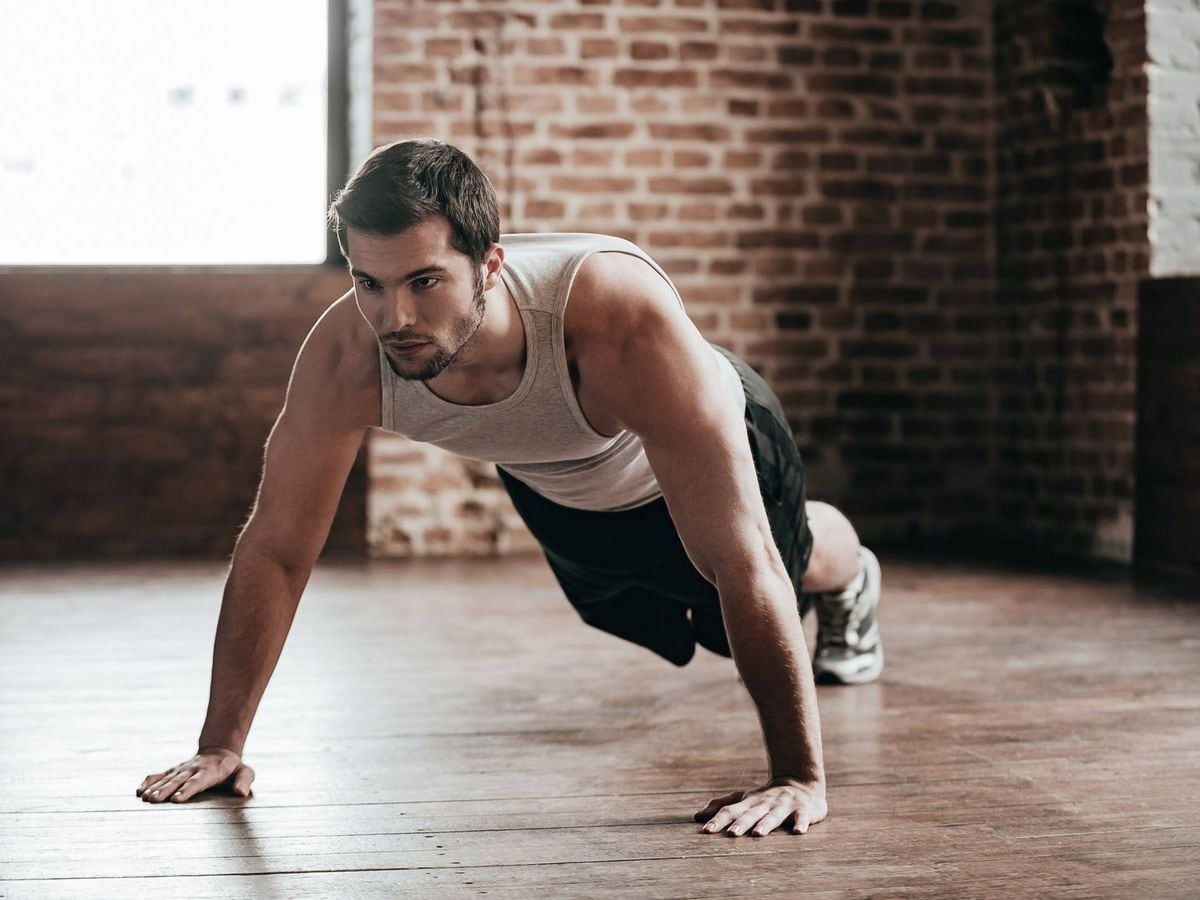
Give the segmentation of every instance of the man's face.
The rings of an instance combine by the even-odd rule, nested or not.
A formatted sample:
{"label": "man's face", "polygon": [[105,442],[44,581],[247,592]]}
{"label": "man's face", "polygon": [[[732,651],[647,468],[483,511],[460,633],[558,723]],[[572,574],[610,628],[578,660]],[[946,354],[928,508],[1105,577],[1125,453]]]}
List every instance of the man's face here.
{"label": "man's face", "polygon": [[357,306],[378,337],[392,370],[402,379],[429,380],[440,374],[456,359],[481,326],[486,306],[483,268],[452,246],[450,225],[444,218],[435,217],[422,221],[401,234],[385,236],[346,229],[346,247],[351,269]]}

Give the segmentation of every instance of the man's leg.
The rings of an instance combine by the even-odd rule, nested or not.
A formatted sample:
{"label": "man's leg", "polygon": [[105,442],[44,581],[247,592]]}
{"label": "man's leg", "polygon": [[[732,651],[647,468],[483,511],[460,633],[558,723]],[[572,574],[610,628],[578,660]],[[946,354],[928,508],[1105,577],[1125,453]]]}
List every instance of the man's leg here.
{"label": "man's leg", "polygon": [[562,507],[537,493],[498,466],[500,479],[529,530],[538,541],[549,564],[564,593],[583,621],[594,627],[647,648],[678,666],[684,665],[694,656],[696,640],[688,608],[711,594],[711,605],[719,609],[715,589],[697,572],[684,551],[663,499],[623,512],[598,512]]}
{"label": "man's leg", "polygon": [[861,545],[855,531],[844,515],[828,504],[807,501],[803,465],[779,400],[756,372],[737,356],[719,347],[741,377],[746,396],[746,419],[749,438],[766,509],[774,537],[797,590],[801,616],[814,606],[818,616],[817,648],[813,658],[813,672],[818,682],[850,684],[875,680],[882,670],[883,656],[875,617],[880,591],[880,570],[874,555]]}
{"label": "man's leg", "polygon": [[883,652],[876,615],[880,591],[880,569],[874,553],[862,546],[854,529],[842,513],[828,504],[810,501],[805,506],[813,542],[809,567],[804,577],[804,596],[802,606],[812,605],[816,609],[818,620],[817,646],[813,660],[814,675],[818,682],[848,684],[864,683],[877,679],[883,667]]}
{"label": "man's leg", "polygon": [[806,593],[820,593],[843,590],[856,578],[860,571],[859,550],[861,546],[857,533],[844,515],[831,505],[818,501],[806,501],[806,512],[813,545],[803,583]]}

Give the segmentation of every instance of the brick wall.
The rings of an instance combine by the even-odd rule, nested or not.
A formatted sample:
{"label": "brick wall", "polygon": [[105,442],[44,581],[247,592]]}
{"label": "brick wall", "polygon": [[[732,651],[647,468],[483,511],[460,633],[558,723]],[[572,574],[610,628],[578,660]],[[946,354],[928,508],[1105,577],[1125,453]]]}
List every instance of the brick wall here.
{"label": "brick wall", "polygon": [[[374,141],[426,133],[449,138],[482,160],[504,198],[506,230],[602,230],[632,238],[656,256],[675,278],[700,329],[757,365],[782,395],[808,464],[813,495],[843,505],[870,540],[908,535],[999,534],[1083,555],[1128,560],[1132,535],[1136,287],[1148,273],[1146,18],[1132,0],[981,2],[925,0],[613,0],[606,2],[377,0],[374,11]],[[7,359],[0,371],[0,557],[226,553],[251,501],[265,435],[277,411],[294,351],[318,312],[345,287],[341,272],[287,269],[253,273],[89,270],[13,271],[0,274],[0,333]],[[530,547],[489,468],[392,439],[371,441],[370,546],[378,553],[492,553]],[[367,504],[364,465],[353,476],[329,549],[362,548]],[[1192,144],[1178,142],[1157,186],[1155,197],[1185,200]],[[1186,44],[1155,57],[1155,65],[1186,66]],[[1178,111],[1158,120],[1189,127],[1187,96]],[[1152,0],[1151,16],[1174,10],[1183,0]]]}
{"label": "brick wall", "polygon": [[[375,7],[375,142],[416,135],[434,135],[458,144],[484,164],[502,196],[505,231],[606,231],[638,242],[668,269],[701,331],[753,362],[781,395],[805,458],[813,496],[838,502],[871,539],[975,527],[989,518],[992,316],[990,5],[985,3],[876,0],[529,2],[378,0]],[[493,483],[477,493],[491,537],[481,537],[479,517],[459,519],[459,502],[437,503],[425,488],[487,482],[485,472],[383,438],[372,441],[372,545],[377,552],[409,552],[433,544],[451,552],[486,552],[505,541],[504,501]]]}
{"label": "brick wall", "polygon": [[[228,554],[252,503],[261,467],[262,446],[281,405],[294,356],[317,315],[348,286],[348,277],[339,269],[278,268],[254,272],[90,269],[12,270],[0,274],[0,436],[0,560]],[[365,465],[360,464],[352,476],[329,541],[329,553],[362,553],[365,542]]]}
{"label": "brick wall", "polygon": [[1145,28],[1141,3],[1127,0],[1106,3],[1015,0],[995,5],[998,314],[1000,343],[997,384],[999,391],[997,514],[1000,532],[1025,543],[1080,555],[1129,561],[1132,551],[1133,523],[1137,283],[1148,272]]}

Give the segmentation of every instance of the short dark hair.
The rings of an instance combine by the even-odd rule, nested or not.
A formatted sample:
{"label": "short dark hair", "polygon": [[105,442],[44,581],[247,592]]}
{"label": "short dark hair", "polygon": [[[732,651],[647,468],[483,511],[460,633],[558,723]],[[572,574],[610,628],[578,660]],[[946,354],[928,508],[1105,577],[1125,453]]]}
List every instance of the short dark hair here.
{"label": "short dark hair", "polygon": [[334,198],[329,208],[328,219],[337,236],[344,256],[346,249],[342,233],[346,225],[371,234],[396,235],[432,216],[441,216],[448,220],[452,230],[454,246],[478,264],[483,262],[490,247],[499,241],[500,230],[498,204],[493,186],[477,165],[461,149],[437,140],[424,138],[398,141],[375,149]]}

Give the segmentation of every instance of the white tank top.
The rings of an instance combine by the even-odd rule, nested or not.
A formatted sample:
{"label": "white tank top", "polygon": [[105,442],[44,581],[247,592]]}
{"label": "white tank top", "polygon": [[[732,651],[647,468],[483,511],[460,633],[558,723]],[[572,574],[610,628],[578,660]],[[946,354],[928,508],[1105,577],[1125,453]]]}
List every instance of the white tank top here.
{"label": "white tank top", "polygon": [[[662,496],[639,438],[627,430],[607,438],[594,430],[584,416],[572,385],[565,352],[563,319],[572,284],[581,265],[594,252],[622,252],[645,260],[679,294],[664,271],[638,246],[617,237],[589,234],[511,234],[500,237],[506,255],[502,277],[517,306],[525,332],[526,364],[520,383],[509,397],[487,405],[459,405],[436,396],[424,382],[404,380],[395,375],[380,347],[383,428],[421,442],[432,443],[461,456],[493,462],[543,496],[563,506],[592,510],[616,511],[638,507]],[[713,348],[712,356],[727,389],[743,411],[745,399],[740,379],[729,361]]]}

